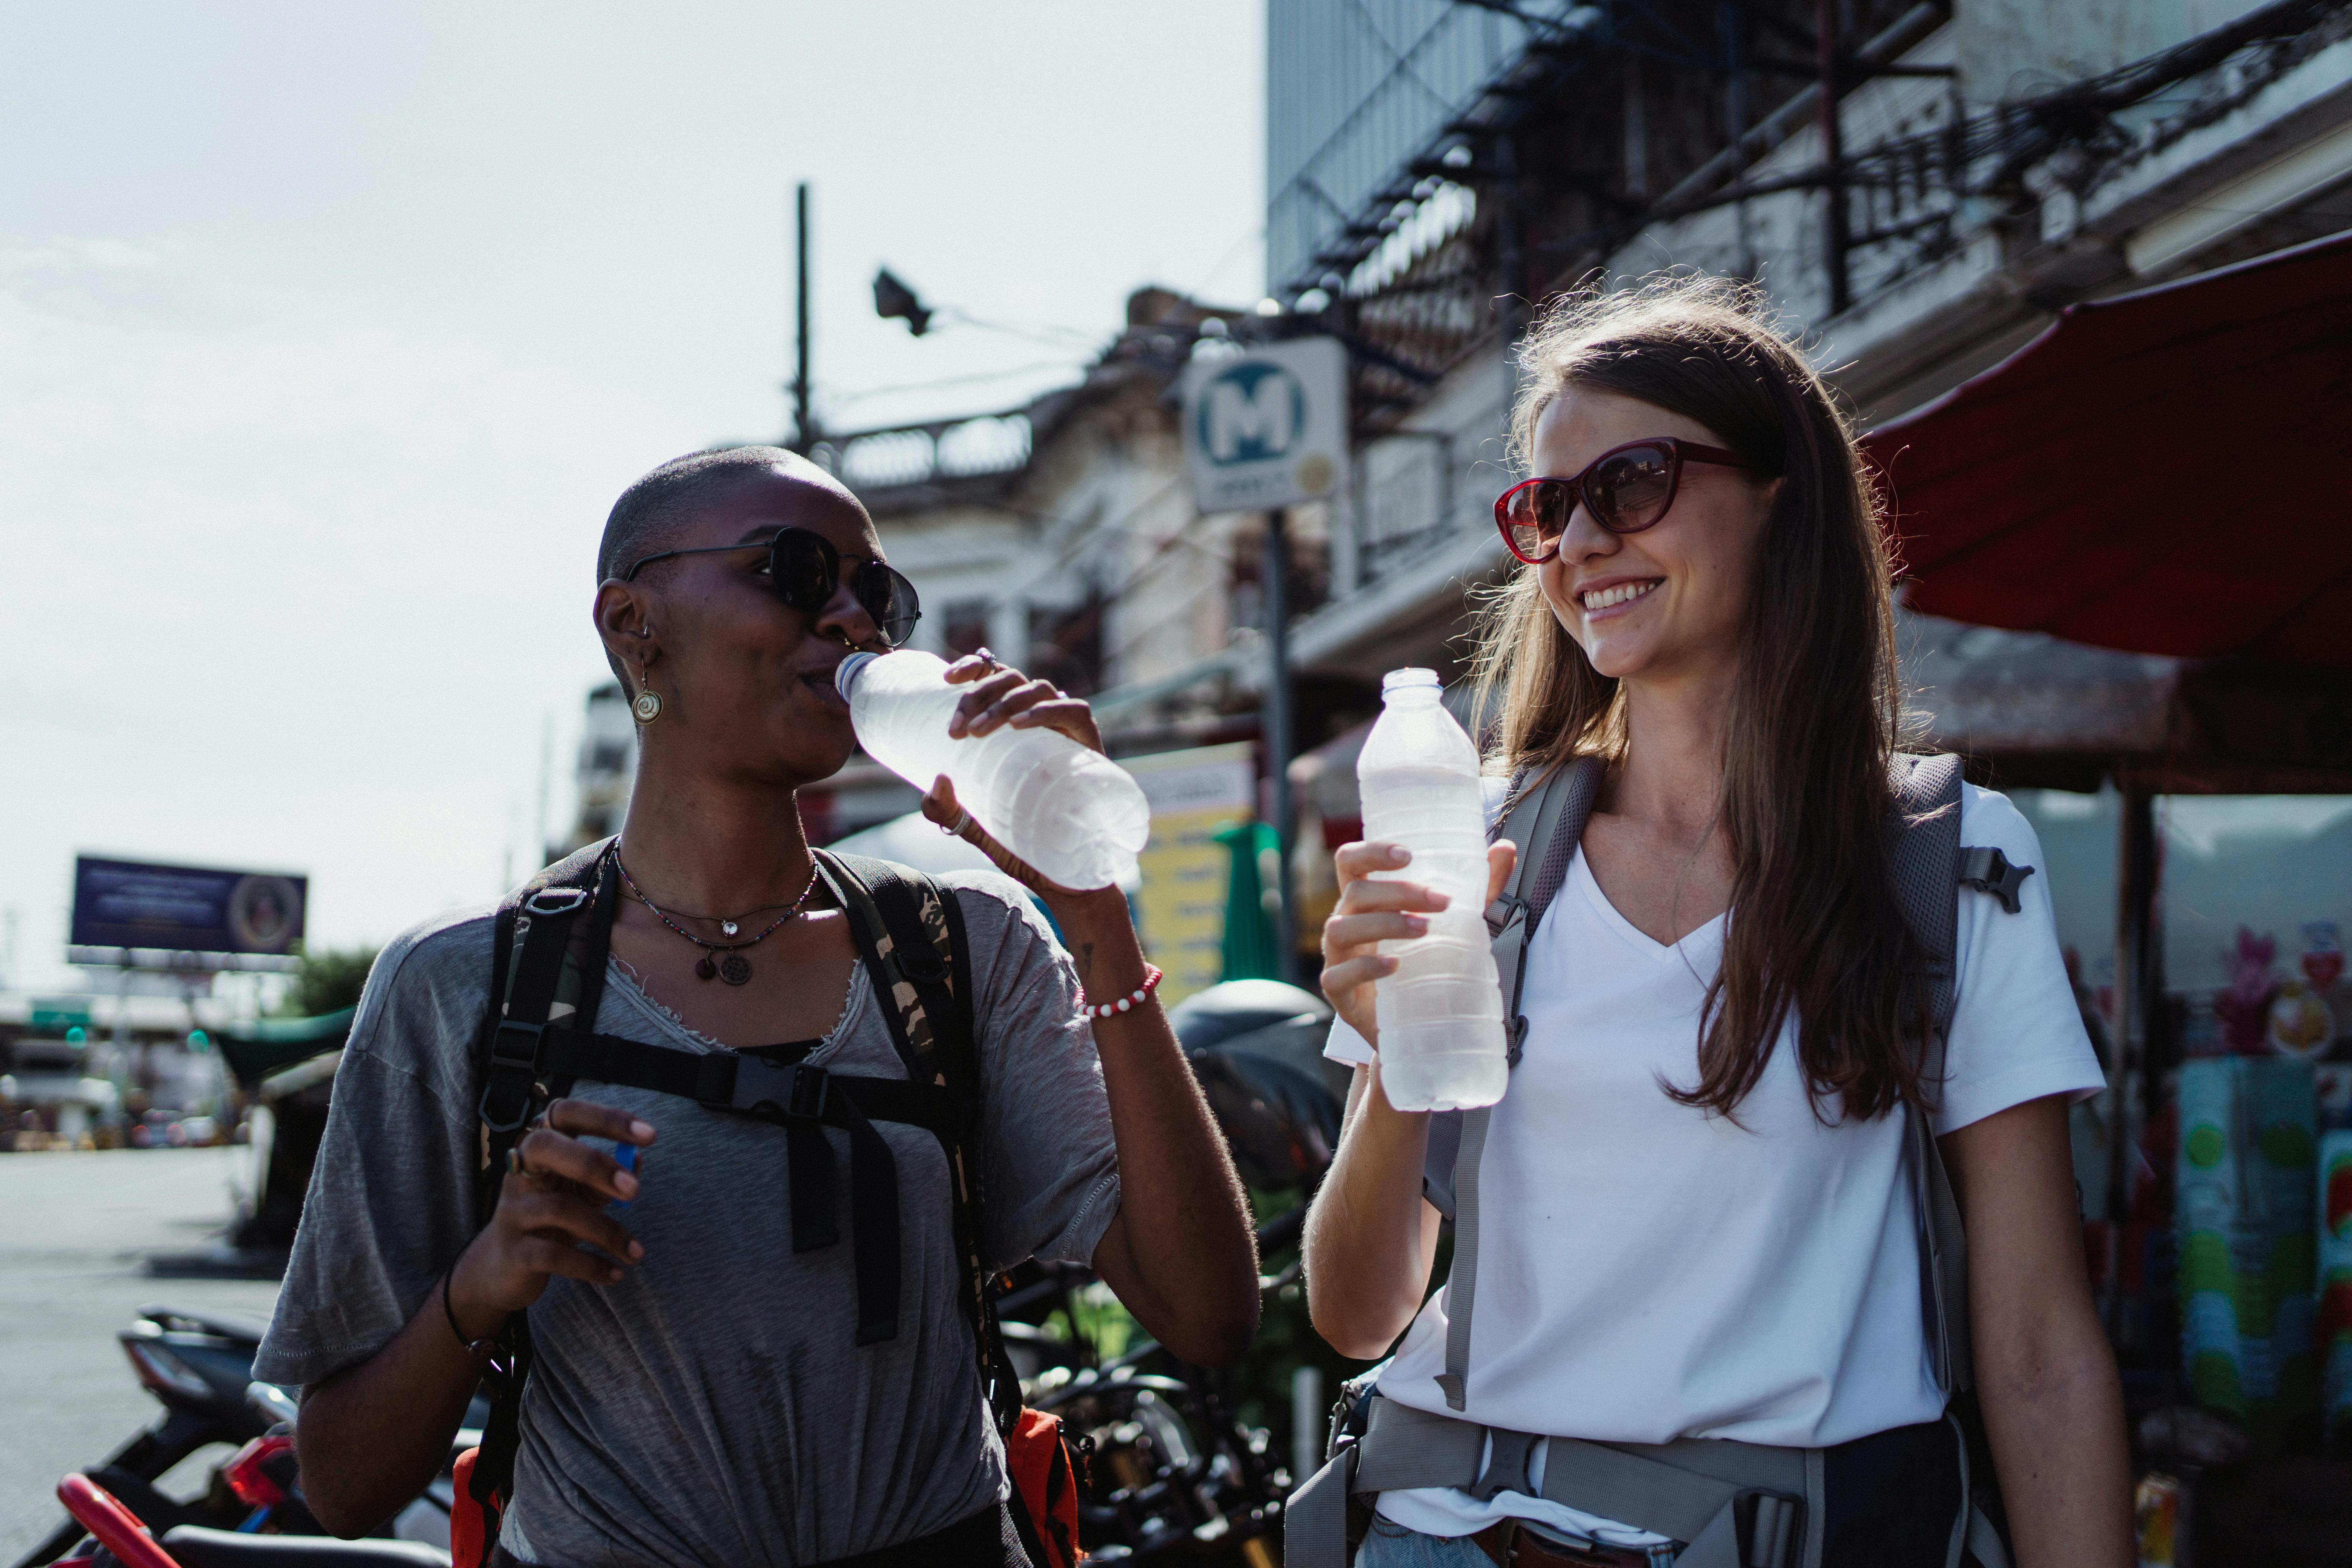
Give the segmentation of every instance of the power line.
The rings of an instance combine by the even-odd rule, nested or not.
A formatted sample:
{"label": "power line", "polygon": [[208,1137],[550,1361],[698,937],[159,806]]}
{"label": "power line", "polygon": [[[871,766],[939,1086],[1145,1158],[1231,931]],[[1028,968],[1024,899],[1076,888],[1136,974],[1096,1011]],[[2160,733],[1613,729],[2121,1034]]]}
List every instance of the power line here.
{"label": "power line", "polygon": [[1032,363],[993,371],[974,373],[921,382],[893,384],[828,395],[827,402],[837,406],[882,396],[1002,380],[1050,369],[1071,370],[1082,367],[1088,362],[1077,359],[1056,359]]}

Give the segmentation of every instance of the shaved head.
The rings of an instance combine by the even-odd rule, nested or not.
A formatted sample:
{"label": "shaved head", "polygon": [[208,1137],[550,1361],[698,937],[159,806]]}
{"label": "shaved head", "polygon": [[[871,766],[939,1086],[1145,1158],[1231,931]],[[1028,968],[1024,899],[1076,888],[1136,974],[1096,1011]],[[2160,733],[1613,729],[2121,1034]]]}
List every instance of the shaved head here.
{"label": "shaved head", "polygon": [[624,575],[633,563],[675,546],[698,515],[753,475],[772,475],[811,487],[863,512],[863,507],[842,482],[809,459],[775,446],[750,446],[688,454],[663,463],[633,483],[615,502],[605,523],[597,559],[598,584]]}

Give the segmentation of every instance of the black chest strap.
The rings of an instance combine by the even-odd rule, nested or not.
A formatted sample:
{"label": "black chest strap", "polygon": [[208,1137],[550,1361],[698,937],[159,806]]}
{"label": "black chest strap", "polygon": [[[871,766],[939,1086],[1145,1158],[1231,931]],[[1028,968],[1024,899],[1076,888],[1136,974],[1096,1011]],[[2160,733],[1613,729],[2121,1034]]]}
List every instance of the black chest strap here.
{"label": "black chest strap", "polygon": [[[835,1159],[822,1127],[840,1127],[849,1135],[859,1345],[894,1337],[899,1298],[899,1224],[895,1162],[871,1122],[893,1120],[929,1130],[948,1146],[956,1239],[981,1373],[1001,1433],[1020,1416],[1018,1378],[997,1334],[988,1276],[979,1259],[982,1209],[981,1085],[973,1026],[971,972],[956,898],[927,878],[878,861],[814,851],[820,869],[844,907],[908,1079],[856,1078],[810,1068],[790,1047],[720,1055],[677,1051],[594,1033],[618,879],[604,874],[614,841],[604,840],[541,872],[501,903],[493,928],[490,1005],[475,1047],[481,1076],[476,1224],[487,1225],[496,1205],[509,1153],[543,1107],[582,1078],[679,1095],[716,1111],[758,1116],[784,1127],[796,1253],[837,1243]],[[469,1489],[485,1503],[508,1496],[519,1439],[521,1390],[532,1359],[527,1313],[510,1315],[484,1379],[493,1407]]]}
{"label": "black chest strap", "polygon": [[952,1161],[959,1108],[950,1089],[894,1079],[835,1073],[799,1059],[792,1047],[760,1052],[690,1052],[617,1037],[549,1027],[541,1047],[549,1070],[566,1079],[614,1084],[686,1098],[710,1110],[757,1118],[785,1130],[793,1252],[799,1255],[839,1243],[835,1153],[822,1129],[831,1126],[847,1132],[857,1310],[856,1343],[860,1346],[895,1339],[901,1295],[898,1185],[895,1158],[872,1122],[883,1121],[919,1126],[939,1137]]}

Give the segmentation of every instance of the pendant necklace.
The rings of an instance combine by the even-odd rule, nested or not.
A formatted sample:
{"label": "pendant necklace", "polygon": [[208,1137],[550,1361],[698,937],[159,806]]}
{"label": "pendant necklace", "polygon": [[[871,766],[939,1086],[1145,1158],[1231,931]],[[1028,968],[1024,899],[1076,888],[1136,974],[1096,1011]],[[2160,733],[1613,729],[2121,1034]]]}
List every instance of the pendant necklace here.
{"label": "pendant necklace", "polygon": [[[650,900],[637,885],[620,860],[616,847],[614,862],[630,893],[671,931],[704,951],[693,969],[698,978],[707,981],[716,976],[730,985],[740,986],[751,980],[753,970],[742,952],[763,940],[801,913],[817,883],[818,868],[813,858],[810,876],[800,895],[783,913],[755,936],[737,942],[713,942],[696,935]],[[741,919],[687,916],[686,919],[714,920],[725,936],[734,938],[741,931]]]}

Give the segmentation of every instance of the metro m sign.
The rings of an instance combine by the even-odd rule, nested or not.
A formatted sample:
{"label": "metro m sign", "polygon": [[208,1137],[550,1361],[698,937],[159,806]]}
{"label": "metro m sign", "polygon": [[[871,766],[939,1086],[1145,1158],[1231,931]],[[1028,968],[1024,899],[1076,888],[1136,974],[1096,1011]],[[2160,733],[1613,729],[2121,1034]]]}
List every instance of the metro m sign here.
{"label": "metro m sign", "polygon": [[1343,345],[1330,338],[1311,338],[1267,345],[1229,358],[1191,363],[1184,374],[1182,425],[1188,467],[1199,508],[1204,512],[1270,509],[1335,495],[1343,484],[1348,463],[1347,365]]}

